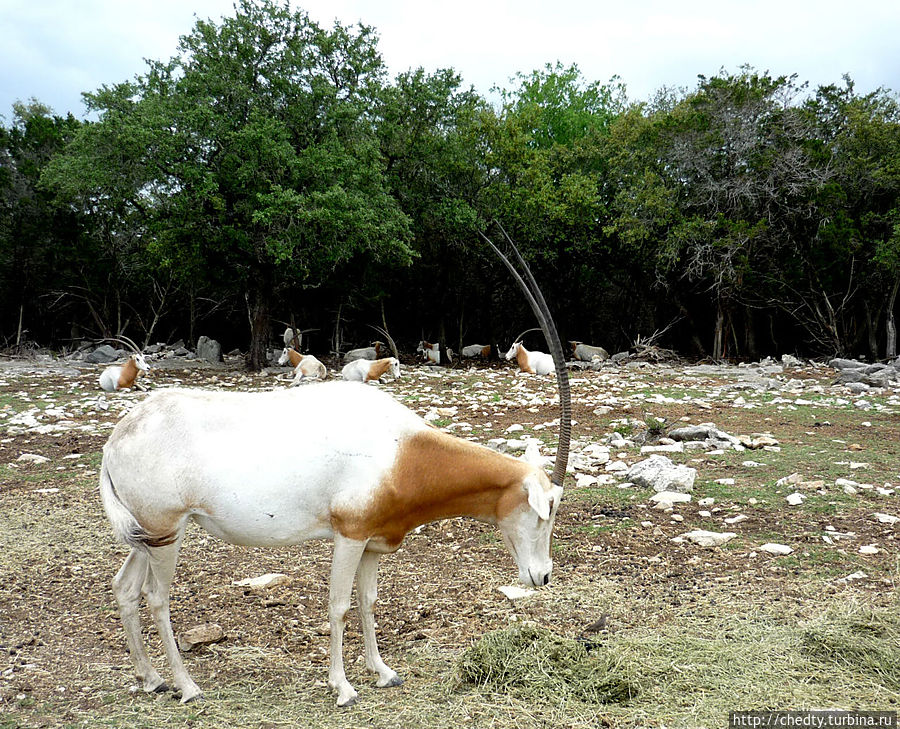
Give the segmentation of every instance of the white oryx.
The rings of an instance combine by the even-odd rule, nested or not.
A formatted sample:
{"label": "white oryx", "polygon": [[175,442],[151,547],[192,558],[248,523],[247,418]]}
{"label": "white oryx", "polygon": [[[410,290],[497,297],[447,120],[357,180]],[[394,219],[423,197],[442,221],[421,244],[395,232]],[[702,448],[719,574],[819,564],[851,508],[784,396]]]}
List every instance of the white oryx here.
{"label": "white oryx", "polygon": [[115,365],[105,368],[99,378],[99,385],[105,391],[109,392],[136,387],[143,389],[137,382],[138,377],[149,371],[150,367],[143,354],[131,340],[126,338],[121,339],[117,338],[113,340],[125,344],[134,352],[123,365]]}
{"label": "white oryx", "polygon": [[292,384],[296,384],[305,379],[312,379],[325,380],[327,377],[327,369],[324,364],[311,354],[304,355],[299,353],[292,347],[285,347],[278,360],[278,365],[284,365],[290,363],[294,370],[294,378]]}
{"label": "white oryx", "polygon": [[493,345],[487,345],[474,344],[463,346],[461,353],[462,357],[467,358],[474,358],[479,357],[486,360],[492,358],[493,349]]}
{"label": "white oryx", "polygon": [[[330,538],[334,543],[329,602],[331,660],[328,683],[337,693],[338,706],[354,704],[358,695],[346,678],[343,663],[343,635],[355,576],[367,667],[377,674],[377,687],[400,685],[399,675],[382,661],[377,648],[373,607],[377,594],[377,566],[381,555],[395,551],[409,532],[424,523],[465,515],[497,525],[526,586],[547,585],[552,569],[550,542],[568,457],[570,412],[568,382],[559,342],[552,343],[560,386],[560,438],[552,480],[538,467],[437,430],[385,392],[352,383],[324,383],[287,391],[243,393],[173,389],[154,392],[120,421],[105,446],[100,475],[101,499],[117,537],[132,549],[112,583],[133,664],[145,692],[163,691],[166,685],[151,663],[142,640],[138,611],[141,595],[145,595],[183,703],[201,694],[183,664],[169,619],[169,591],[186,526],[191,519],[219,539],[246,546],[285,546],[311,539]],[[533,295],[522,285],[551,340],[557,336],[539,291]],[[316,414],[283,427],[284,410]]]}
{"label": "white oryx", "polygon": [[381,377],[387,374],[395,379],[400,377],[400,365],[398,359],[394,357],[390,357],[373,361],[361,359],[349,363],[343,367],[341,375],[343,380],[365,382],[380,381]]}
{"label": "white oryx", "polygon": [[545,375],[554,372],[554,364],[553,357],[549,354],[538,351],[527,351],[521,341],[514,341],[510,348],[505,355],[506,360],[516,359],[519,369],[524,372],[541,375]]}
{"label": "white oryx", "polygon": [[574,360],[589,362],[594,361],[604,361],[609,359],[610,355],[604,348],[585,344],[579,341],[570,341],[569,344],[571,348]]}
{"label": "white oryx", "polygon": [[439,343],[431,343],[421,339],[417,347],[417,353],[422,357],[423,361],[429,364],[441,364],[441,359],[440,347]]}
{"label": "white oryx", "polygon": [[380,358],[385,354],[384,347],[384,343],[379,341],[374,341],[371,346],[362,348],[353,349],[345,353],[342,360],[347,363],[361,359],[372,360],[376,360]]}

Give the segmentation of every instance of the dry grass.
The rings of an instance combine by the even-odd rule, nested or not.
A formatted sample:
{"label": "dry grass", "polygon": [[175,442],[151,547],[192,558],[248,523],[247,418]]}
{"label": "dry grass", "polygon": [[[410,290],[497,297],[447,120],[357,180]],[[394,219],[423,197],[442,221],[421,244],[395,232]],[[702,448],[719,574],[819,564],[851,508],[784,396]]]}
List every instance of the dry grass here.
{"label": "dry grass", "polygon": [[[592,704],[625,703],[638,694],[638,686],[632,670],[614,653],[604,646],[567,638],[535,625],[520,625],[487,634],[466,650],[458,664],[462,681],[497,692],[510,694],[528,703],[549,695],[561,700],[572,699]],[[587,646],[593,648],[589,654]]]}
{"label": "dry grass", "polygon": [[[400,553],[385,559],[380,574],[379,635],[384,659],[407,680],[401,688],[377,690],[362,661],[359,628],[351,622],[345,655],[349,679],[361,692],[358,706],[338,711],[327,687],[326,605],[330,547],[315,543],[284,550],[248,550],[222,544],[193,529],[188,536],[173,590],[173,621],[177,632],[207,620],[224,624],[226,641],[185,655],[187,665],[205,692],[205,700],[182,707],[170,695],[150,696],[130,690],[134,682],[109,582],[125,555],[110,535],[96,495],[96,469],[103,437],[97,434],[16,434],[0,440],[0,674],[0,727],[240,727],[545,729],[549,727],[719,727],[733,709],[836,707],[891,710],[900,706],[900,619],[895,598],[897,529],[872,520],[873,511],[897,512],[896,500],[866,490],[851,500],[829,484],[839,474],[878,484],[897,480],[900,430],[894,411],[860,413],[850,406],[811,408],[757,399],[755,410],[736,409],[709,396],[713,409],[696,413],[679,399],[685,385],[678,375],[653,372],[648,392],[668,383],[676,403],[652,404],[653,416],[713,421],[732,433],[773,430],[783,450],[751,454],[765,466],[743,467],[747,454],[683,455],[702,472],[694,497],[715,496],[719,510],[712,519],[700,517],[696,503],[681,507],[682,523],[645,506],[646,494],[613,488],[569,489],[556,526],[554,583],[525,600],[511,604],[495,590],[515,574],[494,529],[465,520],[430,525],[406,541]],[[400,394],[423,398],[420,408],[456,403],[482,439],[502,434],[511,422],[540,423],[553,419],[553,406],[514,407],[515,392],[545,385],[517,376],[483,381],[509,397],[491,414],[469,412],[460,397],[477,391],[482,374],[445,373],[444,377],[399,382]],[[605,397],[612,384],[587,374],[575,386],[579,435],[587,440],[602,438],[614,420],[635,414],[621,403],[634,395],[633,380],[614,381],[620,401],[608,416],[596,416],[588,396]],[[671,537],[696,526],[721,527],[725,516],[747,513],[728,549],[704,550],[671,542]],[[804,507],[787,511],[775,480],[793,471],[830,481],[823,494],[811,491]],[[243,593],[231,581],[269,571],[287,572],[292,584],[265,596]],[[48,382],[13,378],[0,392],[0,408],[25,408],[20,392],[41,393]],[[774,540],[792,544],[796,553],[781,559],[755,553],[760,543]],[[821,538],[827,526],[859,535],[855,540],[826,545]],[[20,452],[40,452],[52,460],[41,466],[12,465]],[[145,628],[153,660],[161,670],[165,662],[154,630]],[[862,568],[869,579],[847,584],[834,580]],[[863,557],[857,546],[877,542],[882,552]],[[117,413],[80,415],[74,417],[113,421]],[[870,466],[853,472],[845,462],[864,459]],[[716,383],[686,383],[705,394]],[[712,482],[725,475],[737,479],[731,487]],[[94,387],[94,378],[85,376],[82,393]],[[604,629],[587,630],[603,616]]]}

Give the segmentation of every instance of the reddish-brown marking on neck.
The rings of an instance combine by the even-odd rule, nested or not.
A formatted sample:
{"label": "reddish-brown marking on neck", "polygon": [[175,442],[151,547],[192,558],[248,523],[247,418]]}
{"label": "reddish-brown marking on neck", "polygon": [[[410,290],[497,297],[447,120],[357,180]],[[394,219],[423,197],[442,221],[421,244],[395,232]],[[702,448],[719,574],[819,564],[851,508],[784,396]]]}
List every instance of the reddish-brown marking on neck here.
{"label": "reddish-brown marking on neck", "polygon": [[517,353],[517,363],[521,371],[529,373],[535,374],[534,370],[530,365],[528,359],[528,352],[520,342]]}
{"label": "reddish-brown marking on neck", "polygon": [[122,367],[117,384],[117,389],[129,388],[133,387],[135,381],[139,374],[139,370],[134,356],[131,356]]}
{"label": "reddish-brown marking on neck", "polygon": [[292,367],[297,367],[305,356],[301,354],[292,348],[288,348],[288,356],[290,363]]}
{"label": "reddish-brown marking on neck", "polygon": [[392,362],[392,358],[383,358],[385,359],[376,360],[371,363],[365,379],[367,381],[378,380],[382,376],[390,369]]}
{"label": "reddish-brown marking on neck", "polygon": [[578,341],[570,341],[570,343],[572,350],[573,356],[577,358],[577,350],[579,343]]}
{"label": "reddish-brown marking on neck", "polygon": [[407,533],[417,526],[440,519],[461,516],[469,516],[490,521],[499,521],[528,502],[522,481],[533,470],[528,464],[484,447],[429,428],[401,441],[394,464],[376,488],[369,503],[361,506],[359,510],[345,509],[332,512],[332,525],[337,532],[354,539],[379,538],[391,547],[397,547]]}
{"label": "reddish-brown marking on neck", "polygon": [[481,357],[485,359],[489,359],[491,356],[491,345],[487,345],[481,349]]}

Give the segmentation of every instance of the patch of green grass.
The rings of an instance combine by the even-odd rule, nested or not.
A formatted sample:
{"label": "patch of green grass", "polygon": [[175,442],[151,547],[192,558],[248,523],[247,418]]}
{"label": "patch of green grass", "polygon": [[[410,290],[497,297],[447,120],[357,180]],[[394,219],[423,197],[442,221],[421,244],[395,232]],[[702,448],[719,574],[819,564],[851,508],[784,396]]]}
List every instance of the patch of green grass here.
{"label": "patch of green grass", "polygon": [[619,520],[613,523],[594,521],[574,527],[573,532],[592,535],[614,533],[635,527],[635,521],[627,517]]}
{"label": "patch of green grass", "polygon": [[824,579],[842,576],[863,567],[870,573],[874,570],[855,554],[839,552],[837,548],[822,544],[810,544],[797,548],[793,554],[779,557],[774,560],[775,564],[786,569],[798,571],[808,576],[813,576]]}

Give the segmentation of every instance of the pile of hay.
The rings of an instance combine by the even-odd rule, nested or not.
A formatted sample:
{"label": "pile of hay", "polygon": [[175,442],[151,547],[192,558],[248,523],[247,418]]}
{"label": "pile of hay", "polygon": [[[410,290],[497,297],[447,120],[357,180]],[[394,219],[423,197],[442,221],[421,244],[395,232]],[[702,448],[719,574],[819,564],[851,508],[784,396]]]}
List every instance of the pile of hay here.
{"label": "pile of hay", "polygon": [[488,633],[464,653],[459,663],[461,681],[530,700],[574,698],[584,702],[603,704],[625,702],[637,695],[638,688],[630,667],[605,646],[598,646],[589,653],[582,643],[555,634],[548,630],[533,625],[522,625]]}
{"label": "pile of hay", "polygon": [[802,648],[805,654],[846,669],[867,673],[885,686],[894,689],[900,689],[900,612],[896,609],[875,609],[850,603],[839,609],[832,609],[821,619],[805,627],[802,634]]}

